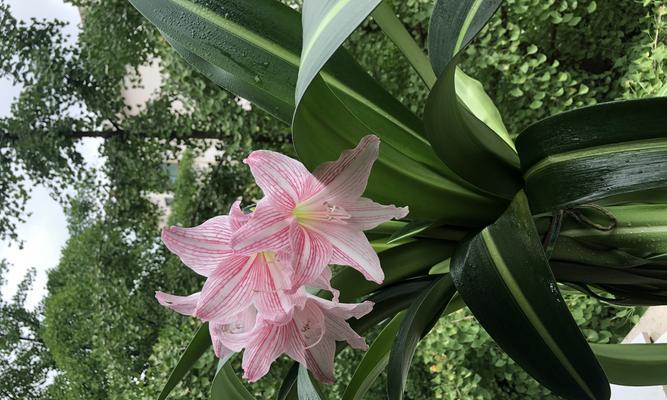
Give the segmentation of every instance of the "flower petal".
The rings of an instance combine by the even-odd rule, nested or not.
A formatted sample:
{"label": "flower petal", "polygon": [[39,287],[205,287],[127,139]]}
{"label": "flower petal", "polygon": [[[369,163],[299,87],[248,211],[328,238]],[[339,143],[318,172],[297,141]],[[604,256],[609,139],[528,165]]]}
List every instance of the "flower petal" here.
{"label": "flower petal", "polygon": [[269,250],[279,250],[289,246],[289,227],[293,219],[291,212],[287,212],[283,209],[274,205],[269,198],[263,198],[258,204],[249,221],[233,234],[231,240],[231,245],[234,250],[241,254],[252,254]]}
{"label": "flower petal", "polygon": [[[288,334],[287,345],[285,352],[294,360],[309,368],[314,373],[323,376],[316,363],[308,362],[308,357],[312,358],[308,353],[309,349],[319,345],[326,338],[324,315],[322,311],[315,302],[308,301],[308,295],[303,294],[306,301],[302,308],[295,310],[293,320],[285,326],[290,327],[286,332]],[[333,365],[333,352],[331,355],[331,362]]]}
{"label": "flower petal", "polygon": [[162,240],[170,251],[179,256],[183,263],[200,275],[209,276],[231,252],[230,241],[232,233],[228,216],[217,216],[196,227],[190,228],[174,227],[168,227],[162,230]]}
{"label": "flower petal", "polygon": [[295,204],[299,201],[305,182],[311,177],[310,173],[301,162],[276,152],[262,150],[254,151],[243,161],[249,166],[258,186],[261,188],[266,197],[270,197],[277,203],[286,208],[293,208]]}
{"label": "flower petal", "polygon": [[324,237],[316,231],[307,229],[298,224],[293,224],[290,229],[291,246],[293,253],[293,258],[292,262],[294,270],[293,274],[292,283],[293,287],[306,285],[314,281],[320,277],[331,259],[333,251],[331,243]]}
{"label": "flower petal", "polygon": [[[314,176],[324,187],[307,201],[317,203],[327,201],[334,203],[347,199],[360,197],[365,190],[371,170],[373,164],[378,157],[380,140],[377,136],[367,135],[361,139],[356,148],[344,151],[337,161],[324,163],[315,170]],[[314,184],[310,184],[309,192],[318,191]]]}
{"label": "flower petal", "polygon": [[294,305],[291,300],[292,296],[287,295],[286,291],[292,288],[288,278],[292,271],[285,265],[280,264],[274,254],[260,254],[256,256],[252,266],[254,278],[254,292],[253,301],[262,319],[277,323],[285,323],[291,319]]}
{"label": "flower petal", "polygon": [[286,350],[287,346],[288,335],[287,330],[290,329],[289,325],[279,325],[263,324],[260,328],[256,330],[253,340],[249,343],[244,352],[242,364],[244,371],[243,377],[250,382],[255,382],[266,374],[269,370],[272,363]]}
{"label": "flower petal", "polygon": [[200,298],[200,292],[198,292],[188,296],[178,296],[158,291],[154,294],[160,304],[177,312],[184,315],[192,316]]}
{"label": "flower petal", "polygon": [[349,204],[342,204],[342,207],[350,214],[351,218],[345,222],[355,226],[360,230],[364,231],[372,229],[383,223],[393,219],[403,219],[409,212],[408,207],[397,207],[393,205],[383,205],[366,198],[361,198]]}
{"label": "flower petal", "polygon": [[327,336],[321,340],[321,341],[311,348],[306,351],[306,367],[318,381],[327,384],[331,384],[335,382],[334,375],[335,341],[335,340]]}
{"label": "flower petal", "polygon": [[380,265],[379,259],[365,235],[360,231],[349,225],[327,224],[320,222],[311,225],[328,240],[333,245],[333,252],[330,264],[348,265],[362,273],[366,279],[380,284],[384,279],[384,273]]}
{"label": "flower petal", "polygon": [[209,328],[215,352],[218,358],[222,358],[218,353],[216,346],[220,348],[222,354],[224,349],[226,349],[232,352],[239,352],[251,342],[254,336],[253,330],[257,322],[257,313],[253,306],[248,308],[235,316],[229,321],[224,322],[216,321],[209,322]]}
{"label": "flower petal", "polygon": [[331,284],[332,274],[331,269],[327,266],[322,272],[322,274],[312,281],[308,283],[308,286],[312,288],[326,290],[332,293],[334,302],[339,302],[340,291],[332,287]]}
{"label": "flower petal", "polygon": [[235,201],[230,208],[229,216],[230,222],[230,229],[234,232],[238,230],[242,226],[247,223],[250,218],[251,214],[247,214],[242,211],[240,207],[240,201]]}
{"label": "flower petal", "polygon": [[239,256],[234,258],[222,268],[217,271],[207,279],[203,287],[200,300],[195,311],[195,315],[204,321],[217,320],[227,320],[232,316],[237,314],[249,305],[253,294],[252,279],[253,270],[251,267],[254,260],[252,257]]}
{"label": "flower petal", "polygon": [[360,336],[351,328],[346,320],[353,317],[357,319],[369,313],[372,309],[374,303],[367,301],[360,303],[337,303],[325,300],[311,295],[309,299],[318,304],[324,314],[326,324],[325,329],[327,335],[336,340],[348,342],[351,347],[364,350],[368,348],[363,337]]}

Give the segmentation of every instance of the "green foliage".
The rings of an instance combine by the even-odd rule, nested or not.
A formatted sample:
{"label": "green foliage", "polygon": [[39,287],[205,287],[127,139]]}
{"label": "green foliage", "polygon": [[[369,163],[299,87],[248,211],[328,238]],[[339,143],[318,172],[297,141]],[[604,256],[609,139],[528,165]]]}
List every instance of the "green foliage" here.
{"label": "green foliage", "polygon": [[[49,374],[54,370],[54,362],[41,336],[40,318],[41,312],[41,305],[34,309],[27,308],[25,304],[27,293],[31,288],[35,274],[35,270],[31,268],[19,285],[15,294],[9,302],[0,297],[0,397],[10,399],[23,399],[30,400],[44,398]],[[6,284],[4,277],[11,267],[5,260],[0,260],[0,288]]]}

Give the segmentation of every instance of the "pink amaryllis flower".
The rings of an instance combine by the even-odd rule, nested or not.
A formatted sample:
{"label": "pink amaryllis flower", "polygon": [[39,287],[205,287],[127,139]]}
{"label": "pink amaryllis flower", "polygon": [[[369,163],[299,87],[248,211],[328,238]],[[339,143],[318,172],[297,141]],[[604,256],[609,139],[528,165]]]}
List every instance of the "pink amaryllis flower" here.
{"label": "pink amaryllis flower", "polygon": [[321,275],[323,268],[330,263],[350,266],[361,272],[368,280],[381,283],[385,277],[378,258],[363,232],[391,219],[405,217],[408,212],[407,207],[400,208],[392,205],[381,205],[361,196],[365,190],[372,165],[378,156],[380,140],[376,136],[370,135],[363,138],[355,149],[344,151],[337,161],[322,164],[311,174],[302,163],[281,154],[269,151],[253,151],[244,162],[249,165],[252,173],[265,196],[258,204],[251,219],[231,236],[231,247],[242,254],[250,254],[261,251],[290,248],[294,255],[293,268],[298,279],[293,283],[298,286]]}
{"label": "pink amaryllis flower", "polygon": [[302,292],[295,295],[302,299],[301,304],[296,307],[291,320],[284,324],[276,324],[263,320],[259,320],[249,335],[251,339],[246,342],[242,365],[244,372],[244,378],[251,382],[257,381],[269,371],[271,365],[281,354],[285,354],[306,367],[322,383],[332,383],[334,379],[334,362],[336,341],[346,341],[352,348],[366,350],[368,347],[363,338],[358,335],[345,320],[352,318],[360,318],[372,310],[372,303],[367,301],[359,304],[347,304],[329,301]]}
{"label": "pink amaryllis flower", "polygon": [[270,251],[259,252],[251,254],[241,254],[234,252],[230,246],[230,236],[247,222],[249,216],[243,213],[237,201],[231,208],[229,216],[221,216],[210,219],[201,225],[193,228],[170,227],[163,230],[162,238],[167,247],[174,253],[179,256],[184,263],[196,272],[207,277],[206,281],[192,311],[193,315],[205,321],[222,320],[237,314],[252,304],[266,318],[277,321],[289,319],[293,306],[287,293],[295,288],[290,281],[292,276],[291,255],[287,253],[281,254]]}

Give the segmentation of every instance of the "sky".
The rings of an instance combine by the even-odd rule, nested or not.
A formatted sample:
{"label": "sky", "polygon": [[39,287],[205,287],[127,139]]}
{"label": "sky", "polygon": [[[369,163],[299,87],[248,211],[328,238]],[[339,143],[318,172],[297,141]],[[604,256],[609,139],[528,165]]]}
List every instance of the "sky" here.
{"label": "sky", "polygon": [[[36,305],[45,294],[46,271],[56,265],[59,259],[61,249],[67,239],[66,221],[61,206],[49,197],[49,192],[45,188],[37,186],[32,188],[31,198],[27,205],[27,211],[32,213],[25,223],[20,225],[18,229],[19,236],[24,242],[24,248],[20,251],[17,246],[6,242],[0,242],[0,259],[7,259],[13,266],[6,277],[7,284],[1,288],[3,298],[7,299],[15,293],[16,287],[28,269],[34,267],[38,272],[34,287],[27,299],[27,305],[31,307]],[[4,0],[10,5],[14,17],[26,20],[31,18],[46,19],[58,19],[70,23],[65,32],[70,35],[69,41],[75,42],[79,28],[80,18],[78,9],[60,0]],[[0,78],[0,118],[9,115],[11,102],[20,93],[20,87],[13,87],[9,81]],[[98,164],[98,151],[99,142],[94,140],[86,140],[78,146],[88,163]]]}

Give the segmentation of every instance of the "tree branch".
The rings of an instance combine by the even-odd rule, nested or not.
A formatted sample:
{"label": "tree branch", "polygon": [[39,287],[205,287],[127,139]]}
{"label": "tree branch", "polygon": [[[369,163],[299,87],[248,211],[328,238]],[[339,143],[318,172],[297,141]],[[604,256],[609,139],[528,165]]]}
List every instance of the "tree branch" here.
{"label": "tree branch", "polygon": [[[86,138],[96,138],[109,139],[125,135],[140,136],[147,138],[161,138],[169,140],[176,139],[221,139],[225,136],[219,132],[212,132],[196,130],[191,131],[186,134],[182,132],[170,132],[166,137],[158,133],[151,133],[147,132],[141,133],[130,132],[123,130],[107,130],[99,131],[86,130],[82,131],[73,131],[60,133],[64,136],[74,141]],[[20,135],[15,133],[0,131],[0,147],[5,146],[20,139]]]}

